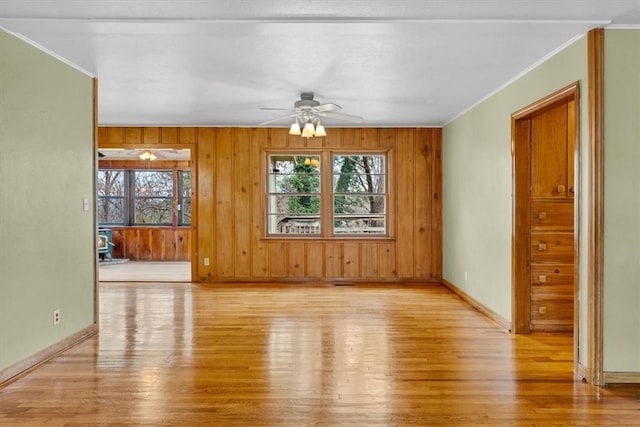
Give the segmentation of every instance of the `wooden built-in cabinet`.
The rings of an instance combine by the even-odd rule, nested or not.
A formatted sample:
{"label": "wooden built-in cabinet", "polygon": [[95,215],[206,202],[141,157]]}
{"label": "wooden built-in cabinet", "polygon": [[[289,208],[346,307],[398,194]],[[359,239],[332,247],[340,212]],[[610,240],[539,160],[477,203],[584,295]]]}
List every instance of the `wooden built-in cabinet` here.
{"label": "wooden built-in cabinet", "polygon": [[557,331],[568,332],[573,330],[574,308],[574,268],[575,248],[574,207],[575,101],[561,103],[531,117],[530,129],[531,165],[530,210],[530,231],[531,313],[530,326],[532,331]]}

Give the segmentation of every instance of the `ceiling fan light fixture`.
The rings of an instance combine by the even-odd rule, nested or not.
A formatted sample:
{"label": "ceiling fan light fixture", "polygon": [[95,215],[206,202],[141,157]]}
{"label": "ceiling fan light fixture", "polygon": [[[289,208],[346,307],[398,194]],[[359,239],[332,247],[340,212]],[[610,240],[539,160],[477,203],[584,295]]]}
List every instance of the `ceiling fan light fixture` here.
{"label": "ceiling fan light fixture", "polygon": [[323,137],[327,135],[324,127],[319,120],[315,128],[315,136],[318,137]]}
{"label": "ceiling fan light fixture", "polygon": [[148,160],[152,161],[156,159],[157,157],[155,154],[148,150],[146,150],[139,155],[139,158],[143,160]]}
{"label": "ceiling fan light fixture", "polygon": [[299,124],[297,120],[296,121],[292,123],[289,130],[289,134],[292,135],[298,136],[302,134]]}
{"label": "ceiling fan light fixture", "polygon": [[315,128],[312,122],[306,122],[302,130],[301,136],[304,137],[309,138],[314,136],[315,134]]}

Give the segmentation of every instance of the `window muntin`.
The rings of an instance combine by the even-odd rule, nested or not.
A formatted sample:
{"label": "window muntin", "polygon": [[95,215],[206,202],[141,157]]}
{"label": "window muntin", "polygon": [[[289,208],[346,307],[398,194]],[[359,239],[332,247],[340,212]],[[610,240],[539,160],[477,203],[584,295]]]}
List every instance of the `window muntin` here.
{"label": "window muntin", "polygon": [[126,224],[127,215],[126,206],[126,189],[125,170],[99,170],[97,176],[97,211],[98,223],[106,225],[122,225]]}
{"label": "window muntin", "polygon": [[285,234],[316,235],[321,234],[321,186],[320,159],[319,155],[310,155],[292,154],[282,155],[269,155],[268,190],[267,200],[268,206],[268,234]]}
{"label": "window muntin", "polygon": [[386,205],[387,201],[386,186],[387,176],[385,156],[380,154],[367,155],[351,154],[347,155],[337,154],[332,157],[333,173],[333,212],[333,233],[341,235],[383,235],[387,234]]}

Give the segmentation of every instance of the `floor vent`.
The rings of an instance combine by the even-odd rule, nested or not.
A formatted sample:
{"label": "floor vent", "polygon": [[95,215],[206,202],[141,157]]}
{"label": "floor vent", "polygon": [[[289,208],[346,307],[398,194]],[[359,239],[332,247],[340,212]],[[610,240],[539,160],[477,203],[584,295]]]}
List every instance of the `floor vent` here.
{"label": "floor vent", "polygon": [[333,285],[336,286],[346,287],[350,286],[354,286],[354,283],[352,282],[334,282]]}

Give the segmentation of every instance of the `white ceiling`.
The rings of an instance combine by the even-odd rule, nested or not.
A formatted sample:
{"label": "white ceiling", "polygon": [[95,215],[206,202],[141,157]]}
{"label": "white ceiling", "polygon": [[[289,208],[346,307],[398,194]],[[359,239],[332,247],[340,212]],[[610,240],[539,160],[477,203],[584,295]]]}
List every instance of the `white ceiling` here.
{"label": "white ceiling", "polygon": [[[253,126],[282,114],[276,111],[263,111],[260,107],[291,107],[301,91],[314,91],[319,102],[333,102],[343,107],[343,112],[365,117],[360,126],[438,126],[446,123],[559,48],[598,26],[640,26],[640,0],[352,0],[284,0],[262,1],[236,0],[137,0],[0,0],[0,27],[24,36],[99,78],[99,124],[104,125],[154,125]],[[354,125],[326,119],[327,125]],[[274,124],[288,126],[288,120]]]}

